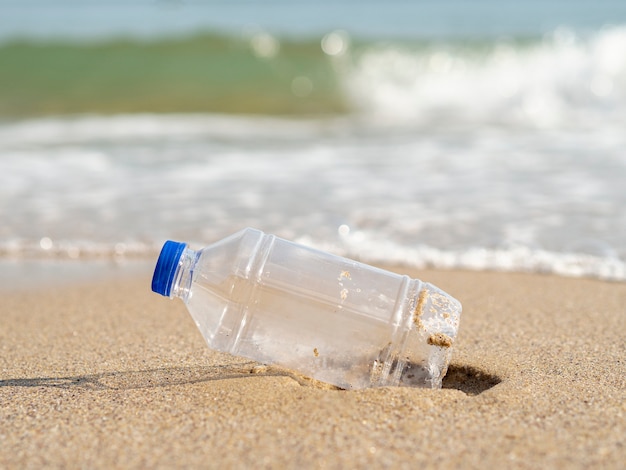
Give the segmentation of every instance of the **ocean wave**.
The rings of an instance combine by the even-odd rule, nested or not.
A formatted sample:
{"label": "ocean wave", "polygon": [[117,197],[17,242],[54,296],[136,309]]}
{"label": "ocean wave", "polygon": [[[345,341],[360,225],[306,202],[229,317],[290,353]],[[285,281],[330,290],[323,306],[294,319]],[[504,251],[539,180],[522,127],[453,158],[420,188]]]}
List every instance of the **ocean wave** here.
{"label": "ocean wave", "polygon": [[154,112],[319,115],[355,114],[383,122],[438,125],[489,123],[543,127],[579,125],[598,120],[623,124],[626,119],[626,26],[619,25],[584,34],[561,28],[541,37],[478,39],[422,39],[379,41],[354,38],[344,31],[333,31],[319,38],[284,39],[258,29],[240,36],[210,34],[146,41],[125,39],[91,43],[14,41],[0,45],[0,115],[7,119],[22,116],[76,113],[119,113]]}
{"label": "ocean wave", "polygon": [[499,40],[491,42],[429,43],[416,46],[391,44],[373,45],[355,53],[348,63],[338,64],[343,88],[353,107],[384,121],[459,124],[494,123],[511,126],[555,127],[566,125],[583,125],[591,120],[609,122],[616,119],[622,126],[626,117],[626,26],[607,28],[586,36],[577,35],[572,31],[562,28],[538,40]]}

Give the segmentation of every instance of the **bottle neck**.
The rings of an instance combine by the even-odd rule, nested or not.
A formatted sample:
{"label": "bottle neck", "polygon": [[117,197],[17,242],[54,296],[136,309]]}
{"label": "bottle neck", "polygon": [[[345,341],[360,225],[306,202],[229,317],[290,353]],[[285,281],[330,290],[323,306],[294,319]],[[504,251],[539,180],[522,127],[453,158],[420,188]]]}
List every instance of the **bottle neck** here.
{"label": "bottle neck", "polygon": [[185,302],[187,302],[191,288],[193,274],[193,270],[199,256],[199,252],[186,247],[180,257],[177,269],[173,279],[173,282],[170,294],[170,298],[180,297]]}

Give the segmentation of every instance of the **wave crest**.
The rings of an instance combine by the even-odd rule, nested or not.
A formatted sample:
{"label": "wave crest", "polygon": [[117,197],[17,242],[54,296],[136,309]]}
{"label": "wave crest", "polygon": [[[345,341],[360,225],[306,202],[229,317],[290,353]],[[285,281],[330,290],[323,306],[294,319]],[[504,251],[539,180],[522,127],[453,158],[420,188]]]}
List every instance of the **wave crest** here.
{"label": "wave crest", "polygon": [[626,25],[604,29],[588,37],[579,36],[566,29],[559,29],[537,41],[501,40],[491,43],[428,43],[417,46],[393,44],[371,46],[353,55],[351,64],[341,63],[343,90],[354,108],[386,120],[398,121],[439,122],[444,119],[453,123],[494,122],[515,125],[554,126],[594,119],[606,119],[618,115],[623,119],[626,114]]}

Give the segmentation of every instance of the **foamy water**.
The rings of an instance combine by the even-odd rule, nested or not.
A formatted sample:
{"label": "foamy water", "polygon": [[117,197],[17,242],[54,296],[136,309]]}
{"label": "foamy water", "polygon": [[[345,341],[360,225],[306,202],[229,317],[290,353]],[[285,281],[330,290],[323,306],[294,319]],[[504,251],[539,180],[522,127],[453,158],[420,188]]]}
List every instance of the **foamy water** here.
{"label": "foamy water", "polygon": [[371,47],[358,55],[354,65],[338,64],[346,76],[344,85],[355,106],[388,121],[416,121],[423,125],[434,122],[438,125],[441,121],[472,125],[482,123],[503,126],[524,126],[546,128],[578,126],[585,128],[623,126],[626,106],[626,27],[607,27],[593,34],[579,35],[566,28],[560,28],[544,36],[541,40],[528,41],[500,39],[490,42],[429,43],[418,46],[383,44]]}
{"label": "foamy water", "polygon": [[624,138],[601,129],[584,133],[577,129],[552,131],[488,126],[478,128],[446,130],[407,125],[395,128],[350,117],[323,120],[260,118],[203,115],[50,118],[3,124],[0,128],[0,192],[3,203],[2,255],[12,257],[80,257],[153,256],[164,238],[174,238],[203,244],[214,241],[246,225],[374,262],[394,262],[422,266],[541,271],[624,279],[626,212]]}

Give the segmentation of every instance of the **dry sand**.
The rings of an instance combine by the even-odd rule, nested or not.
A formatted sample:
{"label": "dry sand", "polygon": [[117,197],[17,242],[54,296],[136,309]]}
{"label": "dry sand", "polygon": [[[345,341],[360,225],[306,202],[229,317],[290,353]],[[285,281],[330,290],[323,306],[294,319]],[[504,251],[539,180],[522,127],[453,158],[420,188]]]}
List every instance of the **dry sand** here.
{"label": "dry sand", "polygon": [[4,295],[0,308],[0,468],[152,468],[193,467],[220,468],[472,468],[626,468],[626,284],[522,274],[414,271],[407,274],[432,282],[463,301],[464,313],[451,367],[442,390],[388,388],[353,391],[334,390],[275,369],[209,351],[180,301],[171,301],[149,292],[149,279],[109,281],[50,289],[42,294],[24,290]]}

